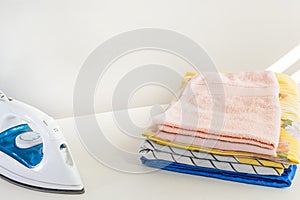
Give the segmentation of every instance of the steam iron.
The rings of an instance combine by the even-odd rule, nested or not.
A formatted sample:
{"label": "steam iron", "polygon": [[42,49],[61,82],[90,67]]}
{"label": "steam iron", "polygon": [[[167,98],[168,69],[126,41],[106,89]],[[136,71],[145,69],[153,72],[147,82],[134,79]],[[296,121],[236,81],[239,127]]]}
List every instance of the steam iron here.
{"label": "steam iron", "polygon": [[9,181],[30,189],[54,193],[75,194],[80,194],[84,193],[84,188],[81,179],[71,155],[66,142],[56,122],[50,117],[37,109],[13,99],[7,97],[0,90],[0,176]]}

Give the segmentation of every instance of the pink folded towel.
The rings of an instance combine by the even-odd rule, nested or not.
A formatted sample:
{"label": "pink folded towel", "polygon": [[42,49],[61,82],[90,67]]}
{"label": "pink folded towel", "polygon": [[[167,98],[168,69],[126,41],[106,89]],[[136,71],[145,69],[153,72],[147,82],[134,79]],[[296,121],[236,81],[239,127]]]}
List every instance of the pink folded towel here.
{"label": "pink folded towel", "polygon": [[[280,127],[281,109],[279,99],[279,85],[274,72],[248,72],[225,74],[221,74],[212,72],[208,72],[192,77],[187,83],[185,87],[182,91],[178,101],[172,103],[168,109],[164,113],[154,117],[153,120],[158,126],[159,132],[172,133],[200,138],[203,143],[203,139],[220,140],[217,147],[222,150],[229,150],[229,142],[237,150],[255,153],[265,154],[275,156],[279,141],[280,133]],[[216,145],[214,142],[207,142],[206,147],[215,149]]]}
{"label": "pink folded towel", "polygon": [[188,146],[192,146],[210,149],[213,148],[213,149],[231,151],[245,151],[257,154],[273,155],[274,154],[272,149],[262,148],[258,148],[257,146],[248,144],[232,142],[218,140],[208,139],[204,139],[200,137],[194,137],[178,134],[169,133],[162,131],[157,131],[156,136],[163,140],[179,144],[184,144]]}

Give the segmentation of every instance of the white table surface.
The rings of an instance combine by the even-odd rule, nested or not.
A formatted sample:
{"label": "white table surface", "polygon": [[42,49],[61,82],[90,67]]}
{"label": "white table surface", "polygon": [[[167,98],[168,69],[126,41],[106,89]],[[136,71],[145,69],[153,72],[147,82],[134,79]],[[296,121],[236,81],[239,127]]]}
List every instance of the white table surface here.
{"label": "white table surface", "polygon": [[[115,199],[141,199],[145,200],[150,199],[166,199],[179,200],[193,198],[198,200],[215,199],[245,200],[264,199],[281,200],[291,198],[297,199],[300,195],[300,178],[296,175],[292,187],[285,189],[280,189],[251,185],[232,182],[215,179],[169,172],[160,170],[150,173],[135,174],[120,172],[105,166],[92,157],[84,147],[81,142],[75,125],[74,118],[65,118],[58,121],[71,149],[75,161],[82,177],[85,187],[86,192],[82,195],[64,195],[43,193],[21,188],[5,181],[0,178],[0,187],[1,199],[26,199],[30,200],[51,199]],[[113,144],[131,151],[138,148],[138,142],[131,138],[124,136],[115,124],[112,113],[104,113],[97,115],[101,128],[110,139]],[[139,108],[130,110],[130,115],[135,124],[144,125],[149,122],[149,107],[145,108]],[[136,164],[137,170],[142,169],[150,169],[141,165],[137,157]]]}

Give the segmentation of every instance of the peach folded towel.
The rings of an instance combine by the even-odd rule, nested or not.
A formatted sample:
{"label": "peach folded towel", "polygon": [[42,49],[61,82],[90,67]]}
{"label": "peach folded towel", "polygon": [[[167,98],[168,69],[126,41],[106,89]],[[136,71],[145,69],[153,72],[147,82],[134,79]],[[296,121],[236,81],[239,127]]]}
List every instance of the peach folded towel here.
{"label": "peach folded towel", "polygon": [[[173,102],[167,110],[162,114],[158,115],[153,118],[153,122],[158,125],[158,134],[162,131],[165,133],[184,135],[197,138],[212,140],[217,140],[218,144],[206,142],[206,148],[217,148],[223,150],[230,150],[229,146],[234,146],[236,150],[269,155],[276,156],[276,150],[278,146],[280,134],[280,129],[281,109],[279,99],[279,85],[276,77],[273,72],[262,71],[260,72],[246,72],[225,74],[210,72],[200,74],[189,79],[181,93],[178,101]],[[232,145],[228,145],[228,143],[235,143]]]}

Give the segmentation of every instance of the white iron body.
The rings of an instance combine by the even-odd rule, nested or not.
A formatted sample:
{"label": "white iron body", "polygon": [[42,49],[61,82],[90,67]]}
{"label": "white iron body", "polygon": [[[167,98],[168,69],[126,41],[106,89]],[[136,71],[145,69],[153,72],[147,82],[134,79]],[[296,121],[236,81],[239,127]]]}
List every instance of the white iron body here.
{"label": "white iron body", "polygon": [[32,168],[28,168],[2,151],[0,151],[0,174],[9,180],[21,184],[22,186],[38,190],[44,190],[57,193],[75,193],[79,194],[84,192],[84,187],[69,149],[67,144],[55,120],[44,113],[33,107],[15,100],[9,99],[0,92],[0,133],[10,128],[20,124],[29,124],[32,129],[40,134],[43,145],[43,157],[40,163],[36,166]]}

